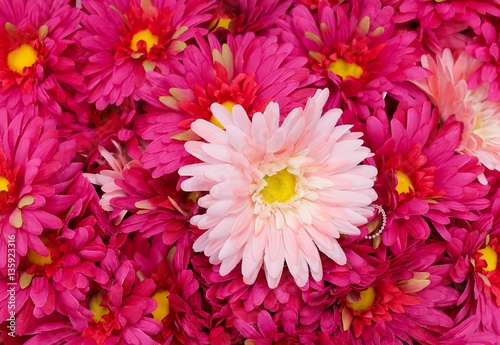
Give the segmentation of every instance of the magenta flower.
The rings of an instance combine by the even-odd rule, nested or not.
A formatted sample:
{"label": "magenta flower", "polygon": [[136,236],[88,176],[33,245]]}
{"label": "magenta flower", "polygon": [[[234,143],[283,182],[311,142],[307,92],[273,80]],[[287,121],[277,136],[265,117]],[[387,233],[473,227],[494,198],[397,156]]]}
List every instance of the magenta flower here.
{"label": "magenta flower", "polygon": [[102,290],[91,291],[91,295],[86,295],[89,299],[88,308],[93,313],[93,317],[81,335],[80,339],[81,343],[85,343],[86,339],[91,340],[90,344],[105,345],[111,340],[125,344],[133,345],[138,344],[160,344],[152,340],[151,336],[157,334],[161,329],[160,323],[149,315],[159,306],[151,296],[155,289],[155,283],[150,279],[140,279],[132,261],[127,260],[121,264],[112,261],[110,266],[114,271],[110,285]]}
{"label": "magenta flower", "polygon": [[16,234],[16,250],[19,257],[26,256],[29,249],[43,256],[49,255],[49,251],[41,240],[40,235],[45,231],[60,229],[63,223],[60,217],[69,210],[76,198],[66,195],[66,190],[77,175],[81,168],[80,164],[70,162],[75,154],[75,144],[71,142],[59,143],[54,121],[46,121],[27,112],[15,113],[16,117],[5,109],[0,109],[0,230],[2,237],[0,244],[0,252],[4,254],[0,259],[0,268],[5,268],[7,257],[7,234]]}
{"label": "magenta flower", "polygon": [[[82,304],[85,300],[85,294],[89,291],[91,283],[105,284],[109,279],[108,275],[95,264],[105,257],[106,248],[98,232],[97,219],[92,215],[88,215],[89,200],[92,196],[90,183],[80,175],[71,186],[66,196],[67,201],[72,203],[73,207],[64,219],[64,223],[59,231],[48,230],[43,232],[40,237],[49,254],[45,256],[41,255],[30,249],[26,256],[22,257],[17,268],[19,286],[16,295],[16,316],[19,326],[16,330],[17,334],[26,334],[32,331],[35,323],[41,322],[48,317],[54,315],[64,315],[76,330],[83,331],[87,320],[92,315]],[[1,315],[5,319],[9,312],[6,303],[0,310]]]}
{"label": "magenta flower", "polygon": [[56,0],[52,1],[20,0],[15,3],[8,1],[2,1],[0,7],[0,80],[2,87],[0,94],[0,104],[9,108],[18,110],[30,105],[36,105],[41,115],[60,114],[62,107],[75,91],[83,91],[82,84],[83,79],[75,67],[75,42],[73,36],[80,20],[79,10],[70,6],[68,0]]}
{"label": "magenta flower", "polygon": [[[452,288],[446,285],[451,266],[435,264],[444,256],[444,246],[440,244],[423,245],[421,241],[414,241],[405,253],[387,258],[389,264],[380,274],[375,281],[370,283],[362,282],[358,285],[349,286],[350,291],[335,303],[333,317],[328,320],[336,323],[340,331],[335,333],[338,337],[343,338],[350,344],[363,344],[369,339],[375,344],[395,344],[412,343],[412,339],[421,344],[437,344],[437,337],[452,327],[453,323],[452,319],[443,312],[442,308],[454,305],[459,294]],[[322,322],[321,326],[325,331],[330,322]]]}
{"label": "magenta flower", "polygon": [[251,121],[242,106],[236,105],[231,113],[223,105],[213,104],[212,111],[225,130],[205,120],[197,120],[191,126],[193,131],[208,142],[192,141],[186,143],[186,150],[203,162],[182,167],[178,174],[191,177],[180,185],[184,191],[210,192],[197,201],[200,206],[207,209],[206,213],[191,217],[191,223],[206,231],[195,242],[193,248],[208,255],[212,264],[221,264],[220,273],[226,276],[241,260],[244,282],[253,285],[262,266],[270,287],[277,287],[285,264],[299,286],[304,286],[309,279],[309,268],[315,281],[322,280],[322,265],[319,255],[320,251],[341,265],[346,264],[346,257],[337,240],[342,235],[358,235],[360,231],[357,226],[364,224],[373,212],[369,205],[377,197],[371,188],[376,171],[374,167],[360,164],[370,153],[359,139],[360,133],[350,132],[348,126],[335,126],[341,114],[341,109],[331,110],[322,115],[329,93],[327,89],[317,91],[304,108],[295,108],[279,126],[280,111],[277,103],[270,103],[263,113],[255,113]]}
{"label": "magenta flower", "polygon": [[492,102],[498,102],[500,99],[500,75],[499,71],[500,59],[500,49],[498,43],[499,40],[498,29],[494,24],[488,21],[484,21],[481,25],[480,29],[480,33],[472,43],[466,47],[466,52],[480,61],[484,62],[484,65],[482,66],[473,73],[468,81],[469,87],[473,89],[478,87],[484,83],[488,83],[488,99]]}
{"label": "magenta flower", "polygon": [[[451,240],[448,244],[447,249],[454,265],[450,275],[455,283],[461,283],[465,285],[457,304],[460,308],[455,318],[457,323],[466,318],[472,317],[476,319],[476,328],[469,331],[471,332],[482,331],[494,334],[498,337],[500,336],[500,323],[495,316],[500,312],[500,267],[497,262],[500,254],[500,229],[496,223],[492,230],[493,220],[492,214],[486,214],[471,224],[464,222],[458,222],[457,226],[450,228]],[[498,205],[496,211],[498,215]]]}
{"label": "magenta flower", "polygon": [[152,0],[143,1],[135,0],[89,0],[83,2],[83,7],[87,14],[82,18],[82,28],[76,37],[87,51],[82,61],[83,67],[82,71],[88,90],[78,98],[95,104],[98,110],[102,110],[110,104],[121,105],[126,98],[137,99],[136,92],[144,84],[147,71],[160,70],[168,74],[170,69],[178,67],[178,55],[185,49],[187,40],[192,37],[197,30],[197,26],[210,18],[209,14],[203,15],[210,3],[203,3],[194,1]]}
{"label": "magenta flower", "polygon": [[183,234],[189,231],[189,219],[198,207],[188,194],[177,191],[176,187],[178,176],[170,175],[165,175],[158,178],[153,178],[149,170],[143,168],[141,163],[135,160],[128,163],[119,151],[116,158],[106,150],[100,150],[109,163],[112,170],[102,168],[98,174],[85,174],[92,183],[102,186],[103,193],[100,203],[104,210],[111,211],[110,218],[118,225],[118,231],[125,233],[140,232],[147,238],[161,233],[165,244],[173,244]]}
{"label": "magenta flower", "polygon": [[377,203],[383,207],[387,213],[387,224],[382,236],[383,241],[394,253],[399,254],[405,251],[409,236],[423,241],[430,237],[429,221],[446,240],[451,238],[445,226],[450,222],[449,218],[475,219],[478,217],[471,211],[487,208],[489,201],[483,198],[488,191],[488,187],[479,183],[476,178],[483,172],[483,168],[479,166],[477,158],[464,154],[458,155],[454,153],[460,142],[462,125],[450,118],[438,129],[437,111],[430,108],[430,102],[410,108],[400,104],[389,124],[385,113],[368,118],[366,128],[366,141],[375,153],[375,160],[380,173],[375,184],[379,198]]}
{"label": "magenta flower", "polygon": [[215,122],[210,106],[215,102],[222,104],[229,110],[236,104],[241,105],[251,117],[255,112],[262,112],[271,101],[277,102],[280,106],[287,110],[303,105],[307,96],[302,92],[293,92],[301,85],[307,82],[309,72],[303,67],[306,62],[302,57],[289,62],[285,62],[293,46],[287,44],[279,44],[276,37],[256,37],[252,32],[243,36],[228,36],[226,44],[221,44],[215,40],[215,36],[209,35],[208,43],[200,38],[197,40],[199,47],[191,46],[186,49],[183,61],[184,71],[169,75],[149,73],[151,88],[141,92],[142,98],[153,106],[153,110],[139,127],[138,133],[145,139],[152,141],[146,148],[141,160],[146,168],[154,169],[153,176],[157,177],[163,174],[173,172],[181,166],[193,161],[184,149],[184,141],[199,139],[190,129],[190,124],[198,118]]}
{"label": "magenta flower", "polygon": [[369,116],[368,105],[372,107],[383,106],[382,92],[393,92],[400,95],[403,91],[398,85],[401,81],[420,79],[425,76],[425,71],[414,64],[418,61],[418,49],[415,32],[396,31],[392,21],[393,9],[389,7],[383,7],[379,0],[346,3],[331,7],[327,1],[320,2],[316,19],[306,7],[299,5],[292,10],[290,20],[278,22],[279,27],[283,29],[282,36],[284,41],[294,43],[290,58],[304,57],[309,59],[309,67],[317,78],[315,86],[322,87],[327,86],[333,90],[327,108],[339,107],[345,102],[349,108],[360,110],[363,117]]}
{"label": "magenta flower", "polygon": [[162,324],[162,330],[151,338],[162,344],[168,343],[179,344],[209,343],[208,336],[209,314],[204,310],[207,306],[201,296],[200,283],[190,267],[192,248],[188,236],[184,236],[177,240],[175,246],[166,246],[161,239],[161,235],[157,235],[147,240],[141,233],[135,233],[132,240],[127,240],[121,248],[122,255],[135,261],[142,276],[152,279],[156,286],[152,296],[157,303],[157,307],[152,313],[153,318]]}

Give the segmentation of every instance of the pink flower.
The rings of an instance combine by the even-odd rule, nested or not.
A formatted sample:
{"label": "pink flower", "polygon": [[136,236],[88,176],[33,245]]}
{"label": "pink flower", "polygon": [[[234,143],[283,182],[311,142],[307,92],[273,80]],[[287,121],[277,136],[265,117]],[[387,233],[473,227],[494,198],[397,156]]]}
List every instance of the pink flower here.
{"label": "pink flower", "polygon": [[291,44],[279,44],[275,36],[259,37],[252,33],[241,36],[228,35],[226,43],[221,45],[212,34],[208,36],[208,42],[198,37],[197,42],[199,47],[191,46],[186,49],[183,61],[184,67],[182,72],[167,74],[151,73],[147,76],[152,86],[141,92],[142,98],[152,105],[146,118],[139,126],[138,132],[144,139],[153,140],[146,148],[141,160],[146,168],[154,168],[153,176],[157,177],[163,174],[173,172],[181,166],[194,161],[184,149],[184,141],[199,139],[188,127],[196,119],[215,121],[209,106],[216,101],[230,109],[236,104],[241,105],[251,117],[256,112],[262,112],[271,100],[288,110],[305,104],[305,96],[303,92],[294,92],[298,87],[307,82],[309,72],[303,67],[307,59],[299,58],[289,62],[284,62],[292,49]]}
{"label": "pink flower", "polygon": [[498,28],[492,23],[485,21],[481,24],[480,33],[472,43],[466,47],[466,52],[480,61],[484,62],[484,64],[472,74],[469,80],[469,84],[470,88],[475,89],[484,83],[488,83],[488,99],[492,102],[498,102],[500,99],[500,76],[499,71],[500,55]]}
{"label": "pink flower", "polygon": [[[308,306],[301,311],[301,316],[308,317],[300,319],[305,323],[315,322],[323,332],[344,340],[346,344],[362,345],[367,343],[376,344],[399,344],[416,342],[422,344],[438,344],[437,337],[453,326],[453,320],[441,309],[455,304],[458,296],[457,292],[446,284],[451,266],[437,264],[444,254],[444,245],[438,243],[425,246],[422,241],[413,241],[406,252],[397,256],[391,255],[382,246],[377,249],[377,255],[385,260],[377,269],[375,279],[351,284],[342,289],[334,285],[325,285],[325,290],[330,290],[330,294],[312,295],[317,298],[308,302]],[[314,310],[314,304],[320,305]]]}
{"label": "pink flower", "polygon": [[468,80],[484,66],[480,61],[471,57],[464,52],[458,52],[452,53],[449,49],[445,49],[441,54],[437,55],[435,59],[428,55],[422,56],[422,65],[433,74],[425,79],[413,82],[428,94],[434,105],[438,108],[441,120],[445,121],[451,117],[463,124],[463,130],[459,146],[457,151],[476,156],[483,165],[489,169],[500,170],[500,150],[499,145],[500,115],[500,104],[487,100],[487,85],[471,88],[471,84],[466,84]]}
{"label": "pink flower", "polygon": [[122,148],[115,142],[113,142],[117,153],[114,155],[103,147],[99,147],[99,152],[104,159],[111,170],[103,168],[97,173],[87,173],[83,175],[93,184],[101,187],[102,195],[99,203],[103,210],[111,212],[109,217],[114,223],[116,225],[120,224],[127,213],[126,209],[117,208],[116,210],[111,204],[112,199],[128,195],[114,182],[117,180],[123,180],[123,171],[132,167],[142,167],[141,163],[135,160],[129,161],[125,154],[122,152]]}
{"label": "pink flower", "polygon": [[160,344],[150,338],[161,330],[160,322],[149,316],[157,307],[157,302],[151,296],[156,287],[152,279],[140,279],[132,261],[127,260],[121,264],[115,263],[111,266],[116,270],[113,274],[111,285],[103,290],[91,291],[89,298],[89,309],[93,314],[93,318],[80,336],[81,343],[85,343],[86,339],[91,340],[90,344],[105,345],[111,340],[131,345],[140,344]]}
{"label": "pink flower", "polygon": [[[483,331],[500,336],[500,321],[495,317],[500,311],[500,266],[498,266],[498,257],[500,253],[500,230],[498,223],[493,226],[493,218],[491,214],[486,214],[471,224],[461,221],[449,230],[452,237],[448,244],[447,249],[453,263],[453,268],[450,275],[454,282],[464,284],[465,286],[456,305],[460,306],[455,317],[457,323],[472,316],[476,319],[475,328],[469,332]],[[498,205],[496,213],[498,217]]]}
{"label": "pink flower", "polygon": [[210,4],[195,1],[151,0],[144,1],[134,0],[91,0],[82,2],[86,14],[82,20],[82,28],[76,37],[87,51],[81,62],[84,66],[82,71],[88,90],[78,98],[95,104],[98,110],[102,110],[110,104],[121,105],[126,98],[137,99],[136,92],[145,82],[146,72],[157,69],[166,72],[178,65],[178,55],[185,49],[187,40],[193,36],[198,25],[209,19],[209,15],[202,14]]}
{"label": "pink flower", "polygon": [[[39,236],[49,254],[45,256],[37,253],[30,249],[26,256],[20,258],[18,266],[16,270],[18,286],[16,294],[16,319],[18,323],[16,330],[17,334],[31,333],[34,327],[34,323],[43,322],[47,317],[55,315],[64,315],[76,330],[83,331],[88,318],[92,315],[83,304],[85,300],[85,294],[89,291],[91,283],[105,284],[109,279],[108,275],[95,264],[105,257],[106,249],[97,230],[99,228],[96,217],[89,215],[89,205],[88,200],[92,196],[90,183],[80,175],[68,190],[66,197],[67,201],[72,203],[72,208],[65,217],[63,226],[58,231],[46,230]],[[6,319],[10,311],[5,304],[0,310],[2,319]]]}
{"label": "pink flower", "polygon": [[65,104],[75,91],[83,92],[82,83],[83,79],[75,67],[75,42],[73,36],[76,31],[80,18],[79,10],[70,6],[68,0],[57,0],[51,1],[21,0],[16,2],[8,1],[2,1],[0,7],[0,80],[2,87],[0,94],[0,104],[9,108],[19,110],[30,105],[34,105],[44,117],[50,114],[62,114],[61,106]]}
{"label": "pink flower", "polygon": [[66,190],[78,174],[81,168],[80,164],[71,162],[76,152],[74,142],[59,143],[54,121],[46,121],[27,112],[15,113],[15,116],[4,108],[0,110],[0,231],[2,239],[0,243],[0,268],[5,268],[7,257],[7,234],[16,234],[16,250],[19,257],[27,255],[29,249],[43,256],[48,256],[49,252],[40,238],[42,232],[60,229],[63,224],[60,216],[69,210],[77,196],[66,195]]}
{"label": "pink flower", "polygon": [[375,153],[375,160],[380,173],[374,186],[379,196],[377,204],[382,205],[387,213],[387,224],[382,234],[383,244],[390,246],[395,255],[405,251],[409,237],[424,240],[429,238],[431,230],[428,220],[444,239],[449,240],[450,236],[446,228],[452,217],[467,219],[476,219],[477,215],[471,211],[487,208],[489,201],[483,198],[489,189],[477,181],[477,177],[484,171],[478,164],[477,159],[466,154],[455,155],[461,136],[462,125],[450,118],[438,129],[438,113],[435,108],[432,112],[429,101],[422,105],[409,108],[401,103],[390,121],[383,111],[369,118],[366,125],[366,143]]}
{"label": "pink flower", "polygon": [[231,114],[223,105],[215,104],[210,108],[225,130],[205,120],[197,120],[191,126],[193,131],[208,142],[193,141],[186,143],[186,150],[204,162],[183,167],[179,171],[180,176],[193,176],[180,185],[186,191],[204,191],[210,193],[199,199],[199,205],[207,209],[205,214],[193,216],[192,224],[207,230],[194,244],[195,251],[205,251],[212,264],[221,264],[220,273],[226,276],[241,260],[244,282],[252,285],[263,265],[269,287],[278,286],[285,262],[298,285],[303,286],[307,283],[309,267],[315,280],[322,279],[322,268],[319,251],[340,264],[346,264],[346,257],[337,241],[341,234],[356,235],[360,233],[357,226],[365,223],[373,211],[368,205],[377,197],[371,188],[376,171],[372,166],[358,165],[371,154],[359,139],[360,133],[351,133],[348,126],[335,126],[342,112],[338,109],[332,110],[322,116],[322,109],[328,97],[328,90],[321,90],[304,107],[293,110],[279,127],[279,105],[271,102],[263,113],[255,113],[250,121],[244,109],[236,104]]}
{"label": "pink flower", "polygon": [[325,1],[319,2],[317,20],[305,6],[297,5],[291,12],[291,16],[288,20],[278,22],[278,26],[283,29],[282,37],[285,42],[291,42],[294,46],[290,58],[305,57],[309,60],[308,66],[317,78],[315,85],[319,87],[327,86],[333,91],[326,108],[339,107],[345,103],[350,108],[361,112],[362,117],[370,116],[367,106],[383,106],[382,92],[405,93],[398,83],[408,80],[420,79],[425,76],[425,70],[415,65],[419,51],[415,32],[396,31],[392,18],[394,11],[391,7],[383,6],[380,1],[366,0],[355,2],[347,2],[332,7]]}
{"label": "pink flower", "polygon": [[156,286],[152,296],[157,303],[157,308],[152,312],[153,318],[162,323],[162,330],[151,338],[162,344],[209,344],[207,332],[210,316],[206,311],[208,304],[203,302],[199,279],[190,268],[192,250],[188,235],[182,237],[176,241],[175,246],[166,246],[161,239],[161,234],[147,239],[140,233],[135,233],[132,240],[127,240],[121,249],[123,256],[135,261],[138,265],[141,276],[152,279]]}

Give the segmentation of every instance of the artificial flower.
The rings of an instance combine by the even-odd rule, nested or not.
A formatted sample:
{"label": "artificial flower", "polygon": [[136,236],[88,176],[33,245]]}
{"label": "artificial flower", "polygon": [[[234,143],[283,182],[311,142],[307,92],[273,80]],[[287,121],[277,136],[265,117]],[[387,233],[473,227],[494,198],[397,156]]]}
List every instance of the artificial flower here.
{"label": "artificial flower", "polygon": [[490,203],[484,198],[489,188],[479,183],[478,178],[483,173],[483,168],[479,166],[477,158],[464,154],[454,154],[461,140],[462,124],[450,118],[438,129],[438,113],[428,102],[419,106],[409,107],[401,102],[390,120],[383,111],[367,120],[366,129],[367,144],[375,153],[375,161],[380,173],[375,184],[378,195],[377,204],[381,205],[387,213],[387,224],[382,234],[382,241],[398,254],[404,252],[410,237],[426,241],[432,232],[429,223],[448,241],[450,237],[445,226],[450,223],[450,216],[473,220],[478,217],[472,210],[485,209]]}
{"label": "artificial flower", "polygon": [[205,120],[198,120],[191,124],[192,130],[208,142],[192,141],[186,143],[186,150],[198,158],[202,163],[181,167],[179,175],[192,177],[182,183],[183,190],[209,192],[198,200],[200,206],[207,209],[205,214],[193,216],[192,224],[207,230],[194,244],[195,251],[205,251],[212,264],[221,264],[220,275],[227,275],[241,260],[244,282],[252,285],[263,265],[269,287],[278,286],[285,262],[299,287],[307,284],[309,267],[315,280],[320,280],[323,276],[319,250],[341,265],[346,263],[346,256],[337,241],[341,234],[357,235],[361,232],[356,226],[364,224],[373,211],[369,206],[376,196],[372,188],[376,168],[359,164],[371,154],[359,138],[361,133],[351,133],[348,126],[335,126],[342,112],[338,108],[322,114],[329,93],[326,89],[317,92],[308,102],[305,108],[297,108],[279,125],[279,105],[271,102],[263,113],[255,112],[251,121],[242,106],[235,105],[231,114],[222,104],[212,105],[212,112],[225,130]]}
{"label": "artificial flower", "polygon": [[71,161],[75,154],[75,142],[69,142],[58,143],[58,134],[53,120],[46,121],[30,112],[12,113],[3,107],[0,111],[0,229],[2,236],[0,243],[0,251],[5,254],[0,258],[0,267],[5,268],[7,259],[7,235],[11,234],[16,236],[16,251],[20,258],[27,255],[29,249],[40,255],[49,256],[49,251],[40,238],[42,232],[60,229],[63,224],[61,216],[71,208],[76,196],[66,195],[66,191],[81,170],[81,165]]}
{"label": "artificial flower", "polygon": [[28,106],[34,106],[40,114],[46,117],[50,114],[60,114],[63,108],[74,95],[76,91],[80,92],[84,90],[82,83],[83,79],[75,65],[76,49],[76,42],[74,36],[80,21],[80,13],[76,8],[71,7],[68,0],[41,1],[31,0],[21,0],[14,3],[10,1],[2,1],[0,8],[0,77],[2,88],[0,94],[0,104],[16,111]]}
{"label": "artificial flower", "polygon": [[126,98],[137,99],[136,92],[145,82],[146,72],[157,69],[167,71],[178,66],[178,55],[187,47],[185,42],[197,32],[197,27],[211,16],[203,13],[210,4],[195,1],[153,0],[140,1],[136,0],[109,0],[103,1],[89,0],[81,2],[86,13],[82,20],[82,28],[76,36],[86,52],[82,73],[88,86],[86,91],[77,98],[94,104],[98,110],[102,110],[110,104],[121,105]]}
{"label": "artificial flower", "polygon": [[477,157],[482,164],[489,169],[500,170],[500,151],[499,147],[500,139],[498,132],[500,125],[500,104],[488,101],[487,85],[482,85],[474,89],[467,81],[484,66],[480,61],[471,57],[465,52],[454,52],[446,49],[434,59],[429,55],[422,56],[422,65],[433,74],[424,79],[414,83],[428,94],[434,105],[438,108],[441,120],[445,121],[451,117],[463,124],[463,129],[459,145],[456,150]]}
{"label": "artificial flower", "polygon": [[[230,109],[236,104],[241,105],[251,117],[255,112],[262,112],[271,101],[277,102],[280,106],[289,109],[302,105],[303,92],[294,92],[298,87],[307,83],[309,72],[303,67],[307,60],[299,58],[291,62],[284,62],[293,47],[289,44],[279,44],[276,37],[259,37],[252,33],[236,36],[228,35],[226,44],[221,44],[210,34],[207,42],[198,37],[198,47],[192,46],[186,48],[183,73],[172,73],[168,75],[153,72],[148,75],[151,86],[142,93],[143,99],[152,105],[147,115],[139,124],[139,134],[145,139],[153,141],[146,147],[141,159],[146,168],[154,168],[153,176],[157,177],[161,174],[170,173],[182,166],[193,162],[189,155],[184,149],[185,141],[195,139],[196,135],[189,128],[190,124],[198,118],[216,122],[210,109],[212,103],[217,102]],[[205,69],[199,68],[201,63]]]}
{"label": "artificial flower", "polygon": [[317,20],[305,6],[299,5],[292,9],[290,18],[279,22],[278,26],[284,30],[281,34],[284,41],[293,43],[294,47],[290,58],[306,57],[309,61],[308,66],[317,78],[315,85],[319,87],[327,86],[332,89],[328,107],[338,107],[346,104],[349,108],[361,113],[362,118],[369,116],[368,106],[374,107],[383,105],[383,92],[404,93],[398,83],[407,80],[421,79],[426,74],[423,69],[414,64],[418,57],[419,47],[415,44],[416,32],[396,30],[392,18],[394,11],[391,7],[384,6],[378,1],[351,2],[330,6],[327,1],[319,2]]}

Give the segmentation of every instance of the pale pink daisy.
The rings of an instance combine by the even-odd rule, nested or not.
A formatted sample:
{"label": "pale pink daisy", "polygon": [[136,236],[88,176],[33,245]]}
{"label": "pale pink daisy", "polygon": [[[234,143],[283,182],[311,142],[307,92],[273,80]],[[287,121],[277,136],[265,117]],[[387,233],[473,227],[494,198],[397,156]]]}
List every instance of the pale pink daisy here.
{"label": "pale pink daisy", "polygon": [[245,110],[239,105],[234,106],[232,113],[220,104],[212,104],[212,112],[225,130],[203,119],[192,122],[191,129],[208,142],[192,141],[186,143],[186,150],[203,162],[185,166],[178,171],[181,176],[192,176],[180,185],[184,190],[210,192],[198,200],[199,205],[207,209],[206,213],[192,217],[191,223],[206,231],[194,242],[194,251],[204,251],[212,264],[220,264],[220,275],[227,275],[241,260],[244,282],[252,285],[263,265],[269,287],[276,287],[280,280],[285,262],[297,285],[304,286],[308,281],[310,268],[313,279],[321,281],[323,273],[319,250],[341,265],[346,263],[346,257],[337,240],[341,235],[359,235],[360,231],[357,226],[364,224],[374,211],[369,206],[377,197],[372,187],[377,168],[359,164],[371,154],[360,139],[361,133],[350,132],[350,125],[336,126],[342,110],[334,109],[322,114],[330,92],[326,89],[317,92],[307,103],[305,109],[295,108],[279,126],[279,105],[271,101],[263,113],[256,112],[250,120]]}
{"label": "pale pink daisy", "polygon": [[121,146],[113,140],[113,143],[116,149],[116,153],[114,154],[110,152],[100,145],[99,152],[111,169],[103,169],[96,173],[85,173],[84,176],[93,184],[101,187],[102,194],[99,203],[103,210],[110,212],[110,220],[113,220],[114,224],[116,225],[120,224],[127,213],[127,210],[123,209],[116,209],[111,205],[111,201],[113,198],[122,197],[127,195],[114,181],[123,179],[123,171],[131,168],[132,167],[142,167],[142,164],[136,160],[130,160],[122,150]]}
{"label": "pale pink daisy", "polygon": [[434,58],[429,55],[422,56],[422,65],[433,73],[432,75],[414,83],[428,94],[433,103],[438,108],[442,122],[452,116],[463,125],[462,139],[457,151],[478,157],[479,161],[487,168],[493,170],[500,170],[500,103],[488,101],[488,89],[486,83],[469,91],[467,81],[482,66],[482,62],[473,58],[464,52],[454,52],[446,49]]}

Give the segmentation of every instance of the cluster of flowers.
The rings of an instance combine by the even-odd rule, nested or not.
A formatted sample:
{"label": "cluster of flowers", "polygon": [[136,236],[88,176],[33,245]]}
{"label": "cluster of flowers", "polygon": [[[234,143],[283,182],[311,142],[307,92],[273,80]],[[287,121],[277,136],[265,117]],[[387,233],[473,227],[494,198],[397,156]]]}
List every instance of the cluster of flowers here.
{"label": "cluster of flowers", "polygon": [[[1,303],[2,340],[8,344],[140,345],[157,344],[500,344],[500,121],[500,2],[493,0],[54,0],[0,0],[0,295],[3,302],[9,300],[8,252],[15,237],[15,303]],[[15,308],[15,338],[7,334],[12,304]]]}

